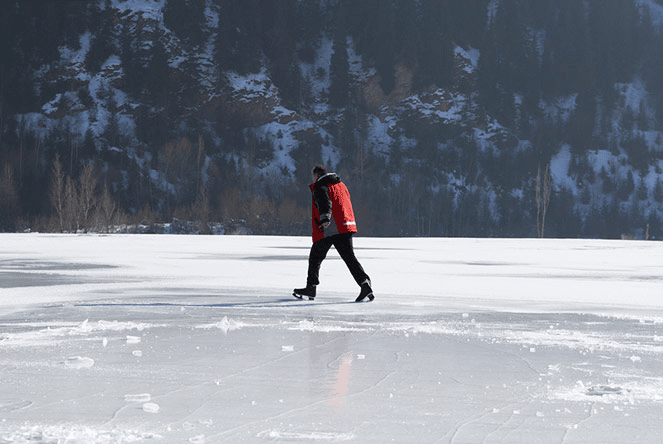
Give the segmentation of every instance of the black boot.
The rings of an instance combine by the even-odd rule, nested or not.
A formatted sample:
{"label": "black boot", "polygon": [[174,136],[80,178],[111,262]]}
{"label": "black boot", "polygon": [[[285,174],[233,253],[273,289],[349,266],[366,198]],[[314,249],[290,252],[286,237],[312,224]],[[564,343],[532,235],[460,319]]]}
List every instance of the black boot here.
{"label": "black boot", "polygon": [[362,283],[361,287],[361,291],[355,302],[362,302],[367,297],[369,302],[374,300],[374,296],[370,281],[368,279]]}
{"label": "black boot", "polygon": [[304,297],[308,297],[309,300],[314,300],[316,295],[316,287],[314,286],[307,286],[306,288],[296,289],[294,289],[293,294],[293,296],[299,299],[304,299]]}

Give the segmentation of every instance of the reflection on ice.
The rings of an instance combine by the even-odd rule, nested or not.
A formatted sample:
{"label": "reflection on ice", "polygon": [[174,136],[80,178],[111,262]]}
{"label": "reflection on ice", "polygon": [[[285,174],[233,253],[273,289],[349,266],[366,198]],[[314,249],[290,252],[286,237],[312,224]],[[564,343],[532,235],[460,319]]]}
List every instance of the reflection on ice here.
{"label": "reflection on ice", "polygon": [[350,381],[350,375],[353,359],[353,352],[347,352],[338,358],[332,365],[333,371],[328,381],[329,395],[329,401],[335,411],[335,414],[340,415],[345,414],[345,398],[348,393],[348,388]]}

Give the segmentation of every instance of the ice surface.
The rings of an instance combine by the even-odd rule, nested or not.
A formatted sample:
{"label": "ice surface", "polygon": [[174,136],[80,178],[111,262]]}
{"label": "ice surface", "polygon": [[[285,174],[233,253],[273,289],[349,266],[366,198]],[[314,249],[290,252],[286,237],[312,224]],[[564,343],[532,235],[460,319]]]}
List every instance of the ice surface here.
{"label": "ice surface", "polygon": [[316,302],[291,299],[291,289],[304,284],[310,238],[299,237],[1,234],[0,249],[0,443],[234,443],[238,442],[475,443],[660,443],[663,435],[663,308],[661,268],[663,244],[656,242],[581,240],[394,239],[355,238],[356,254],[373,280],[376,301],[366,304],[352,303],[359,289],[334,251],[323,265]]}

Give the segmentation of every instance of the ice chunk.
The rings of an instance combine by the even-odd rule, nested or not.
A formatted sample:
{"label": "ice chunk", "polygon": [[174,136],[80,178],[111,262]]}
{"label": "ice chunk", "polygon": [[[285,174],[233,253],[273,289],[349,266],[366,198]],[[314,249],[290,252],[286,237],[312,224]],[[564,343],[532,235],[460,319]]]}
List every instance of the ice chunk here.
{"label": "ice chunk", "polygon": [[602,385],[600,386],[594,386],[589,388],[585,393],[589,396],[594,396],[615,395],[621,395],[623,390],[619,387],[614,387]]}
{"label": "ice chunk", "polygon": [[143,393],[141,394],[126,394],[124,397],[124,401],[127,402],[133,402],[146,403],[150,401],[151,401],[151,394],[147,393]]}
{"label": "ice chunk", "polygon": [[136,344],[141,342],[141,337],[127,335],[126,337],[127,341],[127,344]]}
{"label": "ice chunk", "polygon": [[75,369],[90,368],[94,365],[94,360],[87,357],[76,356],[72,357],[65,358],[64,364],[66,367]]}
{"label": "ice chunk", "polygon": [[159,405],[155,403],[147,402],[149,403],[144,403],[142,407],[143,411],[147,413],[158,413],[160,409]]}

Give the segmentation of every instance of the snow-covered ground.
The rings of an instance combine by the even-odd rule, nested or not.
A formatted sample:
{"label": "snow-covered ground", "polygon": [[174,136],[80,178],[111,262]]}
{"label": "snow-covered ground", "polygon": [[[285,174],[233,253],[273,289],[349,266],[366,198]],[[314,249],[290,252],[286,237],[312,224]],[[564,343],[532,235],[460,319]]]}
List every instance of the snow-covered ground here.
{"label": "snow-covered ground", "polygon": [[359,290],[333,250],[324,264],[316,302],[299,301],[289,296],[293,287],[304,285],[310,239],[301,237],[1,234],[0,239],[0,444],[305,442],[408,443],[663,443],[663,283],[662,278],[663,244],[658,242],[582,240],[412,239],[355,238],[357,256],[373,279],[376,300],[372,303],[352,303]]}

